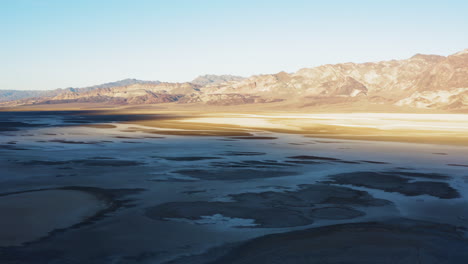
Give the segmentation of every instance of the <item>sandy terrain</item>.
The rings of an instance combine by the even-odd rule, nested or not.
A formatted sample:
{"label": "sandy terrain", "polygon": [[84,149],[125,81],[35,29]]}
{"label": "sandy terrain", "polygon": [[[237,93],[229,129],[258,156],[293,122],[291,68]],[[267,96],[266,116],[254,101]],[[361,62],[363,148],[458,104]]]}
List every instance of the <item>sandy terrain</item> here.
{"label": "sandy terrain", "polygon": [[[436,144],[468,145],[468,115],[460,114],[414,114],[380,113],[320,114],[296,114],[274,113],[243,114],[223,113],[215,114],[211,113],[188,116],[174,120],[169,120],[165,122],[146,120],[137,123],[144,126],[171,127],[182,127],[186,129],[203,130],[224,130],[236,128],[260,130],[274,132],[300,134],[317,138],[351,139],[355,140],[388,141]],[[183,125],[177,124],[177,122],[185,123]]]}

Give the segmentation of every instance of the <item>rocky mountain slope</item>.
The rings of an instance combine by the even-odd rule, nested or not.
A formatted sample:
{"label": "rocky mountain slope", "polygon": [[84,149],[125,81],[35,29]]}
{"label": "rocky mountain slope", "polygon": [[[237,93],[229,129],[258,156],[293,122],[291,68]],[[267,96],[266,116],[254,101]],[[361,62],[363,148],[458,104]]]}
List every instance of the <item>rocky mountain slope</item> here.
{"label": "rocky mountain slope", "polygon": [[226,75],[202,75],[204,76],[200,76],[190,82],[193,84],[199,85],[201,86],[205,86],[209,84],[216,84],[235,81],[240,81],[246,78],[240,76]]}
{"label": "rocky mountain slope", "polygon": [[228,75],[205,75],[185,83],[170,83],[134,80],[130,79],[84,88],[70,88],[39,92],[11,91],[0,93],[1,105],[12,106],[30,104],[48,104],[78,102],[117,104],[154,104],[171,102],[222,105],[265,103],[285,101],[300,107],[308,105],[322,105],[340,102],[351,103],[360,102],[397,107],[428,108],[446,110],[468,109],[468,49],[449,56],[427,55],[418,54],[408,59],[365,63],[345,63],[301,69],[293,73],[282,72],[275,74],[254,75],[248,78]]}

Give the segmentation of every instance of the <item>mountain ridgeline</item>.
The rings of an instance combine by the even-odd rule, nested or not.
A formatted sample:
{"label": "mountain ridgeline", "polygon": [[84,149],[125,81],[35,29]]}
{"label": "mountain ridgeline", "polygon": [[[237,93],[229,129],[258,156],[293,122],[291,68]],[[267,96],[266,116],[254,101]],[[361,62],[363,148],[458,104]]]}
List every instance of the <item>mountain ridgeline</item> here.
{"label": "mountain ridgeline", "polygon": [[24,91],[0,90],[0,106],[76,103],[129,104],[159,104],[166,103],[222,105],[263,104],[284,102],[279,104],[300,108],[304,107],[336,104],[387,105],[394,107],[419,108],[447,110],[459,110],[468,109],[468,49],[449,56],[427,55],[418,54],[408,59],[385,61],[370,63],[345,63],[301,69],[293,73],[282,72],[275,74],[256,75],[246,78],[228,75],[203,75],[190,82],[174,83],[130,79],[84,88],[72,88],[43,91]]}

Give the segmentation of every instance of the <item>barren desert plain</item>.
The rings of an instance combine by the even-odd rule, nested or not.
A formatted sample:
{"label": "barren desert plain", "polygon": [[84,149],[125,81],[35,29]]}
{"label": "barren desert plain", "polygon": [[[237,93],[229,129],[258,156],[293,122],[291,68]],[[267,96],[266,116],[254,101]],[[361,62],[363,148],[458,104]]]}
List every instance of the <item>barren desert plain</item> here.
{"label": "barren desert plain", "polygon": [[43,107],[6,109],[0,113],[0,263],[378,263],[466,263],[468,259],[468,199],[468,118],[467,114],[377,113],[345,113],[249,111],[197,111],[186,109],[174,111],[156,107],[136,107],[100,109],[52,109]]}

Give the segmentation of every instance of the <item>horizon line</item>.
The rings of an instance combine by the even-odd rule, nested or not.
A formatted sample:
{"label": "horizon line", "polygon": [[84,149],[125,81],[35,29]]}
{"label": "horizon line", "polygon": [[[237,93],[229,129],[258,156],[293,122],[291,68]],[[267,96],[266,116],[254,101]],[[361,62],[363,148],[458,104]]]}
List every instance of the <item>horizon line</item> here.
{"label": "horizon line", "polygon": [[233,74],[226,73],[222,74],[216,74],[210,73],[200,74],[195,77],[189,81],[162,81],[158,79],[154,80],[134,78],[135,77],[130,77],[104,82],[97,84],[87,86],[75,87],[74,86],[54,88],[44,89],[8,89],[0,88],[0,91],[33,91],[37,92],[42,91],[49,91],[71,89],[78,89],[89,88],[94,86],[98,86],[128,80],[132,80],[146,82],[174,83],[182,84],[185,83],[192,83],[196,78],[206,76],[212,75],[217,76],[223,76],[223,75],[239,77],[247,79],[255,76],[268,75],[273,75],[284,72],[288,74],[292,74],[299,71],[303,69],[308,69],[320,67],[330,65],[347,64],[351,63],[354,64],[377,63],[385,62],[390,61],[395,61],[408,60],[414,57],[419,55],[432,56],[438,56],[446,58],[454,55],[468,53],[468,47],[459,51],[445,56],[437,54],[432,54],[416,53],[410,57],[402,59],[388,59],[372,61],[358,62],[352,62],[352,61],[337,63],[328,63],[315,66],[305,67],[300,68],[295,71],[289,72],[283,70],[275,73],[261,73],[253,74],[248,76],[244,76]]}

